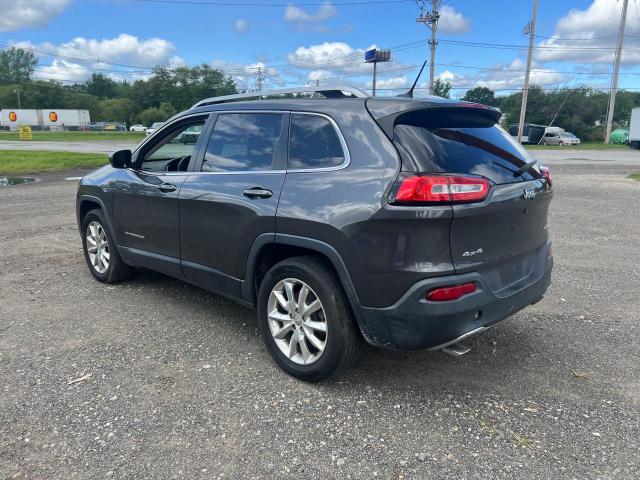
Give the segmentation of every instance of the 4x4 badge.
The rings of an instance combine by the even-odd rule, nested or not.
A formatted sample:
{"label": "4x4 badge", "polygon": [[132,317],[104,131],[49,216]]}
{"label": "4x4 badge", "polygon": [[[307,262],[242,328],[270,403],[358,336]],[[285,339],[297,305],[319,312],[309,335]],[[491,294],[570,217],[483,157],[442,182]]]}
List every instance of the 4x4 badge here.
{"label": "4x4 badge", "polygon": [[537,193],[534,189],[524,189],[524,193],[523,195],[524,199],[533,199],[536,197]]}

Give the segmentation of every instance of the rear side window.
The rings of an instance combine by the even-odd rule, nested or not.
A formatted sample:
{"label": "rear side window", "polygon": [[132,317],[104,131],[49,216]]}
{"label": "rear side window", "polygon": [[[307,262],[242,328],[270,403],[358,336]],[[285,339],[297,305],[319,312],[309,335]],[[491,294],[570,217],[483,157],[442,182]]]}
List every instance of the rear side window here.
{"label": "rear side window", "polygon": [[426,120],[422,121],[414,116],[408,124],[401,122],[394,127],[394,143],[400,152],[404,171],[428,173],[452,173],[480,175],[498,184],[518,182],[542,177],[537,166],[520,176],[514,178],[514,172],[526,163],[532,161],[533,157],[506,132],[492,122],[458,120],[454,122],[450,116],[442,122],[438,122],[437,115],[425,113]]}
{"label": "rear side window", "polygon": [[293,114],[291,118],[289,158],[289,169],[312,169],[338,167],[344,163],[345,156],[340,139],[334,125],[326,118],[318,115],[298,114]]}
{"label": "rear side window", "polygon": [[208,143],[201,171],[211,172],[253,171],[270,170],[274,160],[282,128],[283,114],[251,113],[227,113],[219,115]]}

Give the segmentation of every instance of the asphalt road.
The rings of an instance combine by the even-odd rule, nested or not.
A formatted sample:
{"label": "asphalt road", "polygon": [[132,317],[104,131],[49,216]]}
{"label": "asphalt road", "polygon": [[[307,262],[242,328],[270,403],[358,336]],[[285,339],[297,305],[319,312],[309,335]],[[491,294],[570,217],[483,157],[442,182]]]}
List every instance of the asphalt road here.
{"label": "asphalt road", "polygon": [[[546,149],[529,150],[532,154],[542,162],[549,165],[614,165],[629,166],[640,165],[640,151],[628,149],[602,150],[581,150],[559,147],[550,147]],[[38,150],[67,151],[85,153],[103,153],[108,154],[121,149],[132,149],[136,147],[137,143],[118,141],[90,141],[68,142],[42,141],[0,141],[0,150]]]}
{"label": "asphalt road", "polygon": [[439,352],[407,353],[367,349],[356,367],[325,383],[313,385],[292,380],[273,365],[255,329],[253,313],[222,298],[159,274],[143,272],[127,283],[105,286],[93,280],[84,262],[74,216],[74,182],[63,181],[71,173],[0,191],[0,478],[67,479],[259,478],[600,479],[640,479],[640,263],[637,258],[640,239],[640,183],[624,177],[633,170],[624,166],[555,166],[555,194],[549,223],[555,243],[554,283],[544,300],[515,315],[473,341],[471,353],[457,360]]}

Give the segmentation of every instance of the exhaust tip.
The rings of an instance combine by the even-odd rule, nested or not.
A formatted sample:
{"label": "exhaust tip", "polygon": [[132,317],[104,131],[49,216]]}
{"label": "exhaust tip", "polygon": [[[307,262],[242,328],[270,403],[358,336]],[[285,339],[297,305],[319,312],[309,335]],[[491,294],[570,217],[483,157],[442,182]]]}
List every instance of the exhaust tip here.
{"label": "exhaust tip", "polygon": [[449,355],[457,358],[462,356],[470,352],[470,348],[461,343],[455,343],[441,349],[443,352]]}

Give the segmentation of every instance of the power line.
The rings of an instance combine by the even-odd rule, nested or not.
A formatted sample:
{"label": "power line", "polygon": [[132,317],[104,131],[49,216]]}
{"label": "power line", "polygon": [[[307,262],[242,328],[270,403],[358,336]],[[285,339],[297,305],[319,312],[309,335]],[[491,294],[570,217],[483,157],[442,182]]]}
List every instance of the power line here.
{"label": "power line", "polygon": [[[237,6],[280,7],[295,6],[299,7],[310,6],[319,6],[328,5],[327,1],[321,2],[289,3],[270,3],[219,1],[206,1],[184,0],[138,0],[136,1],[145,3],[168,4],[189,5],[202,6]],[[379,4],[398,4],[410,2],[414,0],[368,0],[366,1],[360,1],[330,2],[334,6],[363,6]]]}

